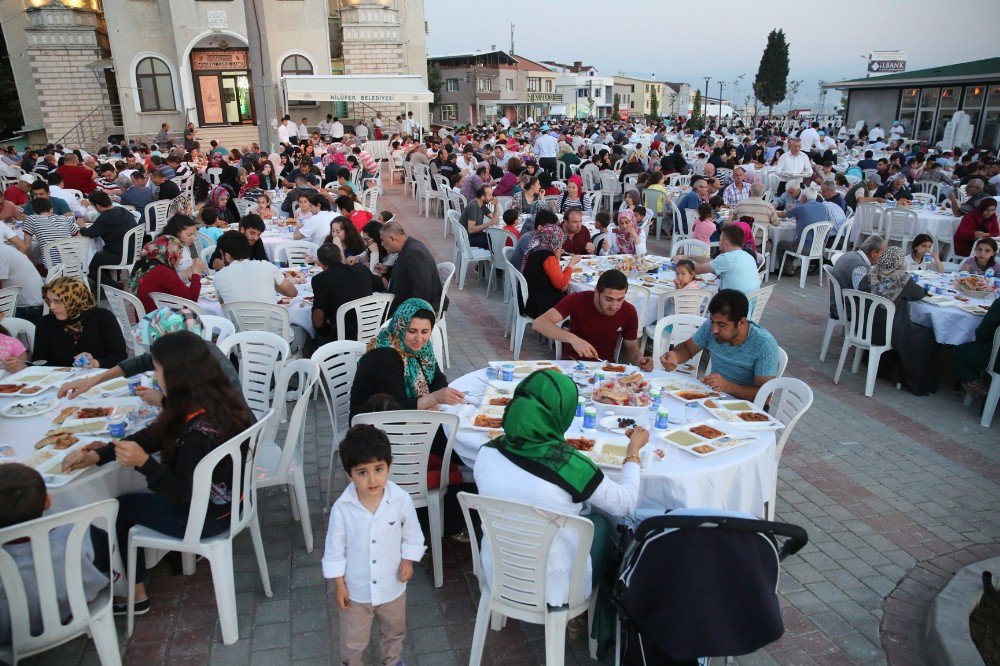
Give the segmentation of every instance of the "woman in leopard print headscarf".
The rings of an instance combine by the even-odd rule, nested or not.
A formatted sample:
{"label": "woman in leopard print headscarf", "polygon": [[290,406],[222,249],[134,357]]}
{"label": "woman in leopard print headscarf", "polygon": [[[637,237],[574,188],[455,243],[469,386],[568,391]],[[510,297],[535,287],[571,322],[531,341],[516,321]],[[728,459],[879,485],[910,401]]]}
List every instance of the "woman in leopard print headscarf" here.
{"label": "woman in leopard print headscarf", "polygon": [[72,366],[77,359],[82,357],[87,367],[111,368],[127,357],[124,336],[114,314],[108,310],[98,307],[95,300],[86,283],[78,279],[64,276],[54,279],[42,288],[43,299],[50,310],[37,325],[32,360],[51,366]]}

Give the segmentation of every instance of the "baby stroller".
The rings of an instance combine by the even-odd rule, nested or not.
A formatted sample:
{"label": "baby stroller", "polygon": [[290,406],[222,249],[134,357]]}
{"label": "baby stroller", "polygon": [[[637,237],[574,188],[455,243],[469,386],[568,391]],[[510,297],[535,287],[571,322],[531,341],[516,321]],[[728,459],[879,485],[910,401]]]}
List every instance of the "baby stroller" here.
{"label": "baby stroller", "polygon": [[[716,510],[679,510],[643,520],[634,530],[622,560],[615,595],[620,621],[618,658],[615,662],[629,665],[696,664],[699,658],[746,655],[780,638],[784,631],[777,593],[779,561],[801,549],[808,541],[807,533],[799,526],[755,519],[751,516]],[[778,537],[787,537],[783,544]]]}

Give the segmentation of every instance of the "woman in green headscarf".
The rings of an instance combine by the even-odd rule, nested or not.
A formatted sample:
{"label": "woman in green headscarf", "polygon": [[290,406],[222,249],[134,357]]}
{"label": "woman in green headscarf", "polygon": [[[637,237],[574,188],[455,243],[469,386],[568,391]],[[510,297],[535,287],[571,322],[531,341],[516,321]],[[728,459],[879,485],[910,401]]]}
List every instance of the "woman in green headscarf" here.
{"label": "woman in green headscarf", "polygon": [[350,401],[352,417],[361,411],[366,402],[374,395],[387,394],[396,400],[403,409],[429,409],[441,404],[460,404],[464,399],[464,394],[447,386],[448,382],[436,361],[431,340],[431,334],[436,318],[432,306],[422,299],[412,298],[401,303],[388,323],[369,344],[366,353],[360,358],[352,388]]}
{"label": "woman in green headscarf", "polygon": [[[491,441],[480,450],[474,466],[474,478],[481,495],[516,501],[565,514],[581,515],[584,502],[612,516],[624,516],[634,512],[638,498],[639,482],[639,451],[648,442],[649,432],[638,426],[631,433],[619,480],[611,480],[588,458],[566,443],[566,432],[572,423],[578,401],[577,387],[571,378],[558,371],[544,370],[532,373],[519,384],[505,411],[503,421],[504,435]],[[576,544],[575,534],[564,530],[558,535],[548,556],[546,598],[550,605],[559,606],[567,602],[571,556]],[[612,570],[610,559],[613,549],[613,528],[602,514],[593,513],[586,516],[596,525],[588,569],[593,575],[584,577],[588,597],[594,581],[601,589],[599,607],[608,608],[604,573]],[[593,635],[605,646],[612,634],[613,613],[602,612],[594,625]],[[482,560],[488,583],[493,570],[489,545],[484,538]]]}

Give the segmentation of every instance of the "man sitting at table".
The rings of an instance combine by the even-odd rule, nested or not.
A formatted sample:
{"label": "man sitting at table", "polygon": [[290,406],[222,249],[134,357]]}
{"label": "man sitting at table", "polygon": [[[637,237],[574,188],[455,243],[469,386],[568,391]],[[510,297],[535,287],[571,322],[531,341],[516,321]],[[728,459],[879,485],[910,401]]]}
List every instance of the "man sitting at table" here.
{"label": "man sitting at table", "polygon": [[[392,219],[382,227],[380,234],[383,246],[387,253],[397,255],[392,268],[391,279],[386,288],[394,297],[388,313],[392,315],[402,303],[411,298],[420,298],[437,307],[441,299],[443,288],[435,259],[427,247],[421,241],[409,236],[401,225]],[[445,309],[447,309],[447,299],[445,299]]]}
{"label": "man sitting at table", "polygon": [[317,333],[314,342],[316,348],[331,341],[340,339],[351,340],[357,339],[357,319],[353,312],[345,316],[345,331],[338,331],[336,314],[339,307],[350,301],[370,296],[376,291],[382,291],[382,280],[361,264],[351,265],[343,263],[343,256],[340,248],[331,243],[323,243],[317,251],[317,263],[323,270],[312,278],[311,284],[314,295],[311,318]]}
{"label": "man sitting at table", "polygon": [[[803,191],[802,197],[805,202],[790,211],[781,211],[777,214],[781,217],[789,217],[795,220],[796,224],[795,238],[791,240],[784,240],[777,243],[776,258],[780,261],[786,252],[797,252],[799,243],[805,228],[815,223],[829,221],[829,215],[826,207],[823,202],[817,200],[817,193],[813,188],[808,188]],[[794,275],[794,264],[790,262],[786,265],[785,276]],[[806,241],[807,245],[811,239],[807,237]],[[818,266],[814,266],[812,270],[818,270]]]}
{"label": "man sitting at table", "polygon": [[564,252],[578,255],[594,253],[594,246],[591,241],[589,231],[583,227],[583,210],[574,208],[567,211],[563,217],[562,228],[566,235],[566,239],[563,245]]}
{"label": "man sitting at table", "polygon": [[947,196],[951,204],[951,210],[954,216],[959,217],[963,217],[970,212],[978,208],[980,202],[989,196],[984,190],[985,184],[982,179],[976,178],[969,181],[966,185],[966,189],[967,199],[959,205],[954,191]]}
{"label": "man sitting at table", "polygon": [[227,231],[219,239],[217,251],[221,253],[224,266],[215,274],[214,283],[220,302],[227,303],[249,301],[273,304],[277,302],[275,291],[284,296],[293,297],[297,295],[296,286],[275,266],[268,261],[252,260],[251,255],[250,244],[246,236],[238,231]]}
{"label": "man sitting at table", "polygon": [[745,217],[750,217],[753,221],[778,227],[781,221],[772,203],[762,200],[765,192],[765,187],[763,183],[758,181],[750,185],[749,197],[738,202],[733,209],[732,219],[739,220]]}
{"label": "man sitting at table", "polygon": [[[261,236],[267,226],[258,214],[250,213],[240,219],[238,226],[239,232],[244,235],[250,246],[250,259],[257,261],[269,261]],[[210,264],[215,271],[225,267],[221,248],[217,246],[215,252],[211,255]]]}
{"label": "man sitting at table", "polygon": [[[460,214],[459,224],[466,229],[470,246],[485,249],[489,249],[488,239],[485,230],[498,225],[500,221],[500,207],[494,199],[492,194],[493,188],[488,185],[481,185],[476,189],[474,198],[469,201]],[[478,178],[474,174],[466,178]]]}
{"label": "man sitting at table", "polygon": [[755,257],[742,248],[746,239],[744,230],[738,225],[730,225],[723,228],[720,233],[719,246],[720,253],[713,259],[707,257],[694,255],[679,255],[673,258],[674,263],[684,258],[695,262],[697,274],[714,273],[720,277],[722,287],[726,289],[734,289],[746,294],[760,288],[760,278]]}
{"label": "man sitting at table", "polygon": [[774,205],[777,210],[782,211],[790,211],[796,207],[801,203],[800,199],[802,191],[800,179],[795,179],[787,182],[785,191],[779,196],[774,199]]}
{"label": "man sitting at table", "polygon": [[[856,250],[843,254],[836,262],[833,269],[833,276],[842,289],[857,289],[860,279],[878,260],[888,247],[885,241],[880,235],[873,235],[867,237]],[[837,314],[833,291],[831,287],[830,292],[830,316],[836,320]],[[853,276],[855,272],[859,268],[864,269],[855,283]]]}
{"label": "man sitting at table", "polygon": [[88,226],[85,219],[79,219],[77,223],[81,226],[80,235],[94,239],[100,238],[103,242],[103,248],[95,253],[89,265],[89,275],[96,283],[98,267],[105,265],[121,264],[124,238],[127,232],[136,226],[136,219],[128,209],[113,205],[109,195],[105,192],[99,189],[88,195],[88,200],[99,213],[93,223]]}
{"label": "man sitting at table", "polygon": [[743,293],[732,289],[723,289],[713,297],[708,306],[709,318],[693,336],[659,358],[664,370],[673,371],[706,348],[710,353],[713,372],[701,380],[712,389],[745,400],[754,400],[759,388],[778,374],[778,344],[771,334],[756,323],[748,321],[749,301]]}
{"label": "man sitting at table", "polygon": [[[601,275],[594,291],[583,291],[567,295],[552,308],[533,321],[532,326],[535,331],[546,337],[563,342],[563,360],[585,359],[615,361],[615,348],[620,337],[622,341],[627,361],[645,371],[652,370],[652,357],[642,356],[637,343],[639,324],[637,312],[634,306],[625,300],[628,284],[625,274],[617,270],[608,270]],[[560,326],[568,317],[569,329]]]}
{"label": "man sitting at table", "polygon": [[32,199],[25,204],[23,210],[24,215],[33,215],[35,213],[32,201],[37,200],[46,200],[50,201],[53,213],[57,215],[68,215],[73,214],[72,206],[64,198],[52,198],[49,184],[41,178],[30,185],[30,190]]}
{"label": "man sitting at table", "polygon": [[873,195],[873,199],[880,203],[884,203],[888,200],[900,201],[901,200],[912,200],[913,197],[907,185],[907,180],[905,174],[898,173],[890,179],[888,183],[880,187]]}

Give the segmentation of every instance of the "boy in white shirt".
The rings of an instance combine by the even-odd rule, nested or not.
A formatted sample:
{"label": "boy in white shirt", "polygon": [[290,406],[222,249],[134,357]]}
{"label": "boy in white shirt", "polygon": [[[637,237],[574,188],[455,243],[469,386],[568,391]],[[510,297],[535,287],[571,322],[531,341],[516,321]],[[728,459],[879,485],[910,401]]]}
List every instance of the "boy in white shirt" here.
{"label": "boy in white shirt", "polygon": [[400,663],[406,625],[405,616],[406,604],[405,583],[413,576],[413,563],[420,560],[425,550],[424,539],[410,495],[388,479],[391,460],[391,446],[385,433],[370,425],[357,425],[349,429],[339,448],[343,465],[351,481],[332,508],[322,564],[324,577],[333,579],[336,599],[340,612],[340,638],[342,663],[351,666],[361,666],[370,636],[372,617],[378,615],[380,627],[379,663],[389,666]]}

